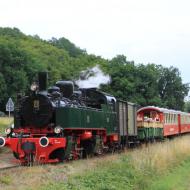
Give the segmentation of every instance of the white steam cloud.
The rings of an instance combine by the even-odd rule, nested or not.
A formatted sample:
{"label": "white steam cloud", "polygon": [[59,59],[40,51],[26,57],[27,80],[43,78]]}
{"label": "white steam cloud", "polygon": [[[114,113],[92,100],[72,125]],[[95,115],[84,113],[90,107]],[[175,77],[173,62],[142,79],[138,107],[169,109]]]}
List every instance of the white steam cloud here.
{"label": "white steam cloud", "polygon": [[87,69],[87,70],[81,72],[80,75],[79,80],[75,81],[75,82],[79,87],[80,88],[99,88],[101,84],[108,84],[110,81],[110,76],[103,73],[103,71],[98,67],[100,66],[95,66],[95,67]]}

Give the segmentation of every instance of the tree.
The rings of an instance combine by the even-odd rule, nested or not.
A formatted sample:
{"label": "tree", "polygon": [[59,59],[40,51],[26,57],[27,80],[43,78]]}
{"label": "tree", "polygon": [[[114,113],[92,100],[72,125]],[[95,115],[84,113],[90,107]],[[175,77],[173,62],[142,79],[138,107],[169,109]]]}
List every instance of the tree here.
{"label": "tree", "polygon": [[71,57],[77,57],[84,54],[85,52],[86,54],[86,51],[81,49],[80,48],[75,46],[75,44],[71,43],[69,40],[63,37],[59,39],[53,38],[49,41],[51,44],[59,48],[64,49],[68,52]]}
{"label": "tree", "polygon": [[190,100],[186,101],[185,102],[184,111],[190,113]]}
{"label": "tree", "polygon": [[162,107],[179,110],[183,110],[184,106],[184,99],[187,95],[189,90],[189,84],[183,84],[182,81],[179,70],[173,67],[167,68],[160,65],[150,64],[145,65],[141,64],[135,65],[134,62],[129,62],[124,55],[118,55],[111,60],[107,66],[108,67],[107,71],[111,77],[111,84],[102,86],[102,89],[114,95],[118,98],[134,102],[142,106],[152,105]]}
{"label": "tree", "polygon": [[14,44],[4,41],[4,43],[0,43],[0,85],[0,102],[1,110],[4,105],[8,98],[8,97],[12,97],[14,100],[16,97],[16,93],[19,92],[25,92],[28,82],[27,74],[24,70],[24,66],[28,63],[27,57],[25,55],[23,51],[19,50]]}
{"label": "tree", "polygon": [[[135,77],[136,89],[134,97],[135,97],[135,101],[139,103],[139,104],[143,106],[152,105],[162,106],[162,102],[158,92],[158,85],[157,83],[159,75],[158,66],[154,64],[148,64],[146,65],[140,64],[136,66],[137,72]],[[139,98],[140,97],[142,98]]]}
{"label": "tree", "polygon": [[184,99],[188,94],[189,90],[189,86],[188,84],[184,84],[182,83],[182,79],[180,75],[180,73],[178,69],[173,67],[168,68],[160,67],[159,72],[160,70],[160,77],[158,81],[158,84],[159,94],[161,98],[161,99],[168,108],[182,110],[184,109]]}
{"label": "tree", "polygon": [[127,100],[131,100],[133,95],[135,94],[135,80],[134,76],[136,72],[136,70],[135,66],[133,62],[128,62],[125,56],[123,55],[119,55],[112,59],[108,65],[108,67],[107,71],[111,77],[111,83],[108,85],[106,85],[102,86],[102,89],[114,95],[119,98]]}

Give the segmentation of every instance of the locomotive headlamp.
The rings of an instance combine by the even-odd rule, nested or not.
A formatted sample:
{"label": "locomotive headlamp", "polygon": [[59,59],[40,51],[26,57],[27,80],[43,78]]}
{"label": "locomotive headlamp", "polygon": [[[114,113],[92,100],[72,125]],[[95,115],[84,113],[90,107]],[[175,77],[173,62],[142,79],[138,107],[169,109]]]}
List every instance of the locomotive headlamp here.
{"label": "locomotive headlamp", "polygon": [[39,143],[41,147],[47,147],[49,144],[49,139],[48,138],[44,136],[45,137],[42,137],[39,139]]}
{"label": "locomotive headlamp", "polygon": [[36,83],[34,83],[32,84],[30,89],[32,90],[30,91],[36,91],[38,87]]}
{"label": "locomotive headlamp", "polygon": [[5,134],[8,135],[12,132],[12,129],[10,127],[5,129]]}
{"label": "locomotive headlamp", "polygon": [[61,133],[63,129],[61,127],[57,126],[58,127],[55,127],[54,131],[56,134],[60,134]]}
{"label": "locomotive headlamp", "polygon": [[0,147],[4,147],[6,142],[4,137],[0,137]]}

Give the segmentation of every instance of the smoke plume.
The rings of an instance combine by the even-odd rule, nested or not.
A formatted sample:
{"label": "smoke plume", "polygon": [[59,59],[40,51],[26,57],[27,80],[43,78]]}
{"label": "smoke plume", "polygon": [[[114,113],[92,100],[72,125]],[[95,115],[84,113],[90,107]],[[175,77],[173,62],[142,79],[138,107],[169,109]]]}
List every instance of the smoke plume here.
{"label": "smoke plume", "polygon": [[109,75],[105,75],[101,69],[100,70],[99,66],[95,66],[95,67],[87,69],[87,70],[81,72],[80,75],[79,80],[75,81],[75,82],[79,87],[80,88],[99,88],[101,84],[108,84],[110,81],[110,77]]}

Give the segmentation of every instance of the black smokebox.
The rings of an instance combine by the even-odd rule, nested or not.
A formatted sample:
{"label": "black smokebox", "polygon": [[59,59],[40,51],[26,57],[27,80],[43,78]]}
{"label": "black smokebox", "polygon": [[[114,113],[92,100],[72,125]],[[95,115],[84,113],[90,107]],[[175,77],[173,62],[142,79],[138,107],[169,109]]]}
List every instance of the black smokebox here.
{"label": "black smokebox", "polygon": [[39,89],[39,91],[45,91],[47,88],[48,74],[47,72],[39,72],[38,75]]}

